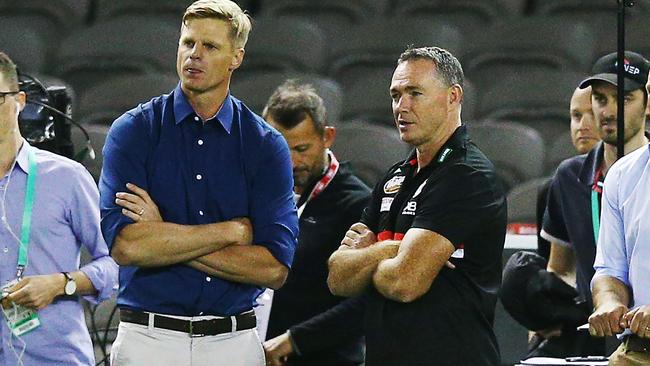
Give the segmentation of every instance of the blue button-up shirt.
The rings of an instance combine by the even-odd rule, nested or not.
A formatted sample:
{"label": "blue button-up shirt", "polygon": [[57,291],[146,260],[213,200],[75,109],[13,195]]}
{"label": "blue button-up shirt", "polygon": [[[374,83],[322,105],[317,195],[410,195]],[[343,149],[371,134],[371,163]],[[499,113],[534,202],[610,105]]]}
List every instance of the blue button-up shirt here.
{"label": "blue button-up shirt", "polygon": [[[19,244],[15,236],[20,237],[23,215],[25,191],[28,172],[28,150],[34,149],[36,158],[37,168],[30,241],[28,249],[28,262],[23,276],[38,275],[78,271],[80,263],[80,250],[83,245],[94,260],[81,268],[98,291],[97,295],[84,297],[94,303],[111,297],[117,286],[118,267],[110,256],[100,230],[99,213],[99,195],[94,180],[82,165],[57,155],[30,146],[24,141],[13,170],[0,181],[0,196],[7,190],[5,197],[6,223],[0,221],[0,281],[3,286],[15,278]],[[24,365],[95,365],[92,343],[86,326],[82,304],[70,298],[58,297],[53,303],[37,312],[41,323],[39,328],[21,336],[26,345],[22,361]],[[11,366],[19,364],[10,343],[19,355],[24,344],[11,335],[6,323],[2,320],[0,328],[0,365]]]}
{"label": "blue button-up shirt", "polygon": [[[131,182],[146,190],[158,206],[164,221],[185,225],[199,225],[225,221],[240,217],[248,217],[252,222],[254,244],[265,246],[279,262],[289,267],[294,253],[298,228],[293,192],[292,167],[288,147],[282,136],[235,98],[228,95],[215,118],[203,122],[195,113],[178,84],[171,94],[158,97],[127,112],[113,123],[104,146],[104,163],[100,182],[102,229],[107,243],[111,247],[120,229],[134,221],[123,215],[114,201],[116,192],[125,191],[125,183]],[[119,306],[161,313],[190,316],[199,315],[232,315],[252,308],[262,289],[258,286],[230,281],[211,276],[182,264],[154,268],[120,266]]]}
{"label": "blue button-up shirt", "polygon": [[606,176],[603,193],[600,229],[596,256],[594,267],[596,271],[594,278],[605,275],[617,278],[632,289],[634,305],[637,306],[650,304],[650,235],[650,168],[650,145],[630,153],[614,164]]}

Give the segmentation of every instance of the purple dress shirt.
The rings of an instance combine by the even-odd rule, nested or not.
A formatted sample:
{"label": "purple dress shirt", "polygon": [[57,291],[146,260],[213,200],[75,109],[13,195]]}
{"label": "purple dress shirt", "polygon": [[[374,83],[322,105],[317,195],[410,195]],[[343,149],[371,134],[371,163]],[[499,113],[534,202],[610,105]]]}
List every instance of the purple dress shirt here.
{"label": "purple dress shirt", "polygon": [[[98,189],[91,176],[81,164],[49,152],[37,149],[24,142],[19,152],[14,169],[0,180],[0,286],[15,279],[19,242],[16,237],[20,238],[28,167],[28,148],[36,152],[37,172],[28,260],[23,276],[79,271],[81,247],[85,247],[93,260],[81,268],[98,291],[96,295],[83,298],[94,303],[110,298],[117,287],[118,267],[108,253],[108,249],[100,230]],[[83,307],[78,297],[57,297],[53,303],[37,312],[41,323],[40,327],[20,337],[27,344],[21,362],[28,366],[49,365],[95,365],[93,346],[85,322]],[[11,366],[20,364],[9,345],[11,343],[19,355],[23,344],[13,336],[2,316],[0,331],[0,365]],[[5,210],[3,210],[1,198],[7,188]]]}

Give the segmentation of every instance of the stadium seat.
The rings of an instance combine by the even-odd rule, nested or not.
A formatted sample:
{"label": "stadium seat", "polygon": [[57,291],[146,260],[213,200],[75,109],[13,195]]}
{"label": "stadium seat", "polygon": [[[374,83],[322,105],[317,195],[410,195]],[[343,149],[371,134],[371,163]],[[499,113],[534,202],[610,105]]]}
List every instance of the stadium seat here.
{"label": "stadium seat", "polygon": [[388,126],[394,126],[392,111],[392,102],[390,96],[390,86],[394,67],[374,70],[368,70],[355,76],[356,83],[345,88],[346,97],[343,104],[342,118],[345,120],[351,120],[358,119],[371,121],[378,124]]}
{"label": "stadium seat", "polygon": [[494,164],[496,168],[497,174],[504,186],[506,192],[515,186],[528,180],[542,176],[545,153],[545,148],[543,140],[537,131],[529,127],[512,122],[500,122],[482,121],[468,124],[469,136]]}
{"label": "stadium seat", "polygon": [[360,121],[356,121],[340,125],[337,129],[337,133],[333,149],[340,161],[350,161],[356,175],[372,188],[394,163],[407,158],[409,146],[401,141],[395,129],[366,123]]}
{"label": "stadium seat", "polygon": [[526,73],[510,73],[501,78],[496,78],[482,87],[478,102],[477,111],[477,118],[515,121],[523,123],[536,129],[546,139],[554,138],[557,134],[568,130],[569,110],[569,102],[574,90],[586,74],[578,72],[566,72],[554,70],[544,71],[534,70]]}
{"label": "stadium seat", "polygon": [[20,18],[2,15],[0,18],[0,23],[3,29],[0,33],[0,50],[5,53],[11,58],[21,71],[26,72],[43,72],[45,68],[48,55],[47,48],[47,42],[43,35],[36,29],[27,24]]}
{"label": "stadium seat", "polygon": [[585,72],[590,69],[596,47],[596,40],[590,28],[583,23],[562,21],[551,18],[536,17],[534,18],[522,18],[494,26],[474,35],[465,42],[466,47],[461,59],[465,69],[466,75],[478,85],[484,85],[493,80],[497,80],[509,74],[520,74],[536,69],[542,72],[550,70],[573,70]]}
{"label": "stadium seat", "polygon": [[323,68],[327,55],[327,44],[325,36],[321,30],[314,24],[302,19],[285,19],[261,18],[253,23],[253,28],[248,41],[244,61],[239,71],[252,71],[256,70],[267,71],[287,71],[318,72]]}
{"label": "stadium seat", "polygon": [[465,31],[478,29],[486,27],[496,23],[505,21],[512,16],[511,9],[498,0],[456,0],[452,1],[444,0],[394,0],[393,16],[400,19],[405,18],[426,20],[432,22],[445,22],[456,26]]}
{"label": "stadium seat", "polygon": [[261,14],[270,17],[277,19],[279,24],[290,18],[296,18],[309,20],[318,25],[326,34],[330,42],[344,42],[356,37],[349,37],[350,33],[350,27],[354,25],[359,24],[381,14],[385,5],[385,1],[366,0],[358,0],[354,1],[344,0],[321,0],[317,1],[309,0],[263,0],[261,4]]}
{"label": "stadium seat", "polygon": [[[389,67],[394,69],[398,57],[410,44],[416,47],[429,46],[438,46],[446,49],[457,55],[463,43],[461,34],[453,25],[440,23],[435,24],[424,20],[409,20],[408,27],[404,27],[404,20],[396,18],[391,19],[380,19],[358,25],[350,28],[349,33],[362,36],[350,37],[344,41],[335,43],[332,47],[332,55],[328,73],[337,80],[346,80],[352,74],[368,68]],[[400,31],[388,31],[398,29]]]}
{"label": "stadium seat", "polygon": [[69,82],[81,93],[90,86],[117,75],[130,75],[150,73],[170,72],[175,70],[179,31],[179,27],[156,19],[132,17],[121,17],[96,24],[82,31],[73,34],[64,40],[59,50],[55,64],[54,74]]}
{"label": "stadium seat", "polygon": [[79,96],[78,117],[85,124],[102,124],[108,126],[120,115],[142,103],[147,102],[153,97],[170,92],[178,84],[178,77],[173,74],[145,74],[130,76],[120,76],[108,79],[91,87]]}
{"label": "stadium seat", "polygon": [[234,77],[231,82],[231,91],[234,96],[242,100],[247,106],[260,115],[269,98],[278,86],[288,79],[294,79],[301,83],[311,84],[319,96],[323,99],[327,112],[328,118],[328,122],[336,124],[339,121],[343,99],[343,93],[341,87],[333,80],[314,74],[309,74],[290,72],[268,72],[252,75],[242,74]]}
{"label": "stadium seat", "polygon": [[507,196],[508,218],[509,223],[521,223],[536,224],[536,210],[537,198],[540,187],[544,185],[548,179],[548,177],[543,177],[530,180],[513,187]]}
{"label": "stadium seat", "polygon": [[565,132],[556,136],[548,145],[550,147],[547,151],[546,165],[545,170],[546,174],[553,174],[562,161],[573,156],[577,155],[575,148],[572,144],[568,125],[570,124],[567,120],[567,126]]}

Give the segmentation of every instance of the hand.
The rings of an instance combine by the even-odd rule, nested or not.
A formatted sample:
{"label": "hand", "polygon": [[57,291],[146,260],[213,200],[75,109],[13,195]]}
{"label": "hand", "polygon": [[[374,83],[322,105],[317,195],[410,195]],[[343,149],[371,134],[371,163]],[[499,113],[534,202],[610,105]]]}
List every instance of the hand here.
{"label": "hand", "polygon": [[623,317],[623,321],[625,322],[627,326],[632,332],[640,337],[645,338],[650,338],[650,305],[643,305],[626,313]]}
{"label": "hand", "polygon": [[66,281],[64,274],[56,273],[57,274],[30,276],[24,277],[16,284],[9,289],[10,293],[5,300],[30,308],[39,310],[51,304],[56,297],[63,294]]}
{"label": "hand", "polygon": [[116,193],[115,203],[122,208],[122,213],[136,222],[159,222],[163,221],[157,206],[146,191],[131,183],[127,183],[126,187],[133,193],[121,192]]}
{"label": "hand", "polygon": [[293,354],[293,348],[290,340],[290,336],[288,332],[283,334],[269,340],[263,343],[263,347],[265,352],[266,358],[266,364],[270,366],[281,366],[286,364],[289,355]]}
{"label": "hand", "polygon": [[367,247],[377,242],[376,236],[365,224],[361,223],[354,223],[346,233],[340,245],[345,245],[349,247],[357,249]]}
{"label": "hand", "polygon": [[594,312],[589,318],[589,331],[592,336],[602,337],[607,336],[612,336],[623,331],[623,330],[627,325],[623,317],[628,310],[626,306],[622,304],[614,302],[606,302],[597,307]]}
{"label": "hand", "polygon": [[241,217],[230,220],[234,227],[235,241],[234,239],[236,245],[251,245],[253,240],[253,229],[252,224],[248,218],[244,217]]}

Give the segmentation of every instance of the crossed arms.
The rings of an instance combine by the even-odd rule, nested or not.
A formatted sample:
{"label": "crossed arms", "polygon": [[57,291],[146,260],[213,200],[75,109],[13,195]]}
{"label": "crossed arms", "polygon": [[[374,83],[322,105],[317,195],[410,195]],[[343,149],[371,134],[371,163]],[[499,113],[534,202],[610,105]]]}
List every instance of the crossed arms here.
{"label": "crossed arms", "polygon": [[182,225],[164,222],[156,204],[146,191],[132,184],[127,184],[128,192],[117,192],[115,203],[122,208],[122,213],[136,222],[126,226],[116,235],[111,253],[118,264],[145,267],[157,267],[181,263],[213,276],[232,281],[257,285],[276,289],[282,286],[288,274],[288,268],[278,261],[267,248],[252,243],[253,232],[250,221],[245,217],[222,222],[202,225]]}
{"label": "crossed arms", "polygon": [[372,285],[385,297],[400,302],[412,302],[426,293],[442,268],[451,256],[455,249],[452,243],[444,237],[430,230],[415,228],[409,229],[401,241],[389,240],[377,242],[375,234],[363,223],[356,223],[350,227],[338,250],[333,253],[329,260],[328,286],[335,295],[351,297],[359,295]]}

